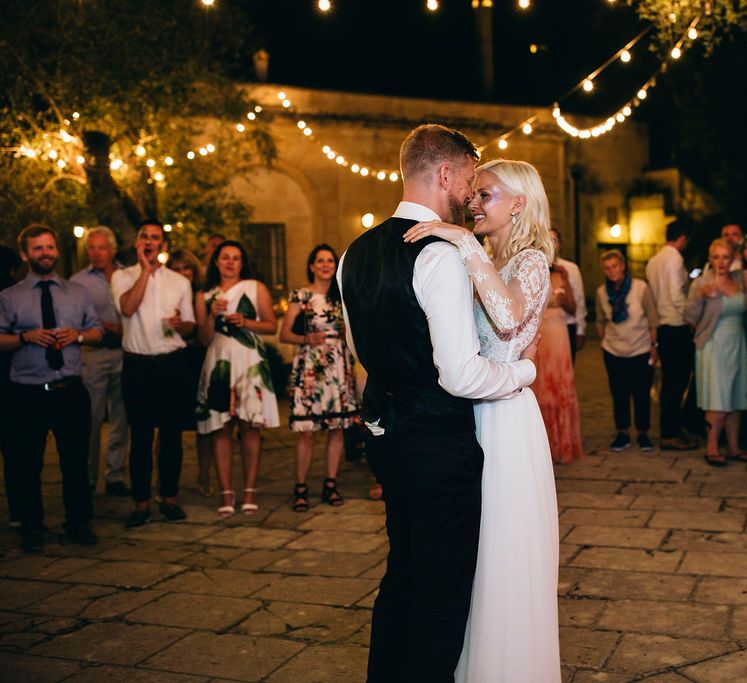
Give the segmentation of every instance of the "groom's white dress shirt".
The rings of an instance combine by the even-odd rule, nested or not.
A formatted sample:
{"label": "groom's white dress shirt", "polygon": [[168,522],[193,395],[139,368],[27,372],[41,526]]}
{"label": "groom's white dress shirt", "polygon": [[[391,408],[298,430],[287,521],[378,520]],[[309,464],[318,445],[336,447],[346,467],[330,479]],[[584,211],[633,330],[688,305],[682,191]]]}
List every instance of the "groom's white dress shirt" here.
{"label": "groom's white dress shirt", "polygon": [[[490,400],[504,398],[533,382],[536,375],[534,363],[527,359],[506,363],[496,363],[479,356],[480,347],[473,312],[473,293],[471,281],[456,248],[445,240],[426,245],[415,260],[412,285],[418,302],[426,315],[433,349],[433,362],[438,371],[440,386],[451,395],[465,398]],[[393,217],[417,221],[440,220],[439,216],[429,208],[412,202],[400,202]],[[337,279],[341,292],[349,348],[357,357],[345,306],[342,279],[345,253],[338,264]],[[384,432],[380,427],[368,424],[371,431],[378,435]]]}

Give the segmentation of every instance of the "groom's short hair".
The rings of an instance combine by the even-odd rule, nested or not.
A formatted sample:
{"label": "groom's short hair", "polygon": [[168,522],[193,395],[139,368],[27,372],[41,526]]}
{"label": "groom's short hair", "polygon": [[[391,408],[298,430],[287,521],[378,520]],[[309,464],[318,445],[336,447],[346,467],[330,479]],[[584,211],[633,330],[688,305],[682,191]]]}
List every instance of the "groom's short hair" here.
{"label": "groom's short hair", "polygon": [[465,155],[475,161],[479,160],[479,153],[473,143],[459,131],[437,124],[424,124],[412,130],[402,144],[400,152],[400,167],[403,181],[423,173],[439,163],[462,161]]}

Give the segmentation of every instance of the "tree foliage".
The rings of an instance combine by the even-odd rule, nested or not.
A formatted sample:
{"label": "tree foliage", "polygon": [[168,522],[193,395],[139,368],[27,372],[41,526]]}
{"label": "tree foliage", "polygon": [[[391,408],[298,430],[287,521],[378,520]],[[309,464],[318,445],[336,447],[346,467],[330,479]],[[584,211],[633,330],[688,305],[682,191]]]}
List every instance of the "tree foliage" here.
{"label": "tree foliage", "polygon": [[696,28],[699,43],[703,46],[706,56],[710,55],[716,45],[733,32],[747,29],[747,0],[628,0],[628,4],[633,6],[638,16],[642,19],[652,23],[655,31],[654,49],[665,55],[684,36],[697,19]]}
{"label": "tree foliage", "polygon": [[[7,240],[28,222],[38,219],[68,230],[75,224],[108,223],[124,237],[143,216],[156,216],[183,227],[183,234],[198,235],[247,218],[251,209],[231,198],[230,180],[260,160],[272,160],[274,146],[261,117],[251,124],[245,117],[255,104],[239,82],[251,81],[250,59],[257,46],[247,16],[235,3],[225,2],[210,8],[189,0],[3,0],[0,17],[0,237]],[[240,135],[235,125],[243,119],[247,131]],[[215,152],[201,155],[198,149],[215,146]],[[186,157],[194,149],[196,159]]]}

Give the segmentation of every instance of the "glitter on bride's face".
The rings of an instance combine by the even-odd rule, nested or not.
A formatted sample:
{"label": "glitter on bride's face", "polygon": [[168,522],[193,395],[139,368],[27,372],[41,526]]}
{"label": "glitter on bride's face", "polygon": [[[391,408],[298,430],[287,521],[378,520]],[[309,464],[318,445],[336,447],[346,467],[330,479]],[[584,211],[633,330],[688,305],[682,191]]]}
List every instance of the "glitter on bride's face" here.
{"label": "glitter on bride's face", "polygon": [[495,175],[489,172],[483,172],[478,175],[475,192],[469,208],[474,218],[474,235],[489,235],[510,223],[512,209],[517,198],[508,192],[498,181]]}

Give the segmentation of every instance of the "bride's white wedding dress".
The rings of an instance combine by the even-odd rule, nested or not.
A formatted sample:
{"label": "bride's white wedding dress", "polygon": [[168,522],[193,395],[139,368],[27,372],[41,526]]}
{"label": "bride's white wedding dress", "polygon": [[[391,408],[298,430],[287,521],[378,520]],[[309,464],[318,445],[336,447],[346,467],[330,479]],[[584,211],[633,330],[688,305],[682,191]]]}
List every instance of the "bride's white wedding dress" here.
{"label": "bride's white wedding dress", "polygon": [[[528,387],[508,399],[476,402],[475,409],[477,437],[485,455],[482,483],[482,513],[478,556],[470,611],[462,654],[456,672],[456,683],[557,683],[561,680],[558,632],[557,593],[559,540],[557,504],[551,456],[547,436],[536,398]],[[497,362],[516,361],[536,334],[547,299],[550,281],[547,260],[541,251],[530,249],[519,252],[498,272],[473,235],[462,238],[457,246],[483,303],[475,301],[475,314],[482,355]]]}

